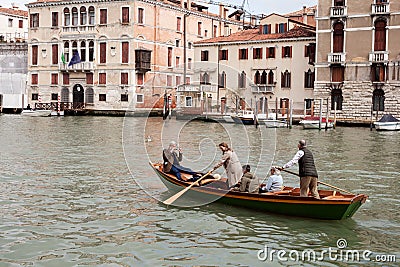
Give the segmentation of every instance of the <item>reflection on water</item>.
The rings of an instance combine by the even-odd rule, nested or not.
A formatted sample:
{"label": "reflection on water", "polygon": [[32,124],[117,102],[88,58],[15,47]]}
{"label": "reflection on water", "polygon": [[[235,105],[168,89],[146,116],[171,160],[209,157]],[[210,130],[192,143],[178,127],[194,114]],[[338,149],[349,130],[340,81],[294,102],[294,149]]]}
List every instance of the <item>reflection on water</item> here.
{"label": "reflection on water", "polygon": [[[341,221],[323,221],[255,212],[216,203],[194,208],[182,208],[166,207],[140,189],[127,170],[122,147],[122,132],[123,118],[94,117],[30,118],[2,115],[0,119],[1,168],[0,173],[0,202],[2,209],[0,224],[0,266],[36,265],[47,266],[99,265],[134,266],[284,266],[286,262],[262,262],[257,259],[257,252],[265,246],[276,249],[294,250],[335,248],[337,239],[346,238],[349,249],[370,250],[379,253],[396,254],[399,262],[400,215],[400,199],[397,193],[400,161],[399,153],[400,133],[381,133],[362,128],[339,128],[329,131],[305,131],[298,128],[277,130],[275,135],[263,128],[261,133],[252,127],[246,127],[249,138],[244,137],[243,128],[198,122],[191,123],[182,129],[179,142],[187,155],[183,162],[194,168],[204,168],[203,159],[210,160],[221,156],[214,146],[224,138],[232,138],[240,154],[254,166],[261,162],[256,171],[260,177],[265,176],[273,157],[276,164],[281,165],[291,158],[296,151],[297,140],[304,138],[309,141],[309,147],[314,153],[321,180],[349,191],[367,193],[370,197],[352,219]],[[147,164],[146,148],[151,160],[160,160],[161,144],[167,144],[172,137],[163,132],[158,139],[155,130],[152,143],[145,143],[139,126],[144,124],[144,118],[129,118],[138,130],[134,132],[127,156],[137,160],[133,175],[157,182],[157,194],[166,194],[165,189]],[[305,262],[304,266],[338,266],[327,259],[323,262]],[[298,177],[284,174],[285,184],[298,186]],[[276,155],[264,155],[261,149],[270,150],[273,146],[272,136],[276,138]],[[151,118],[154,129],[165,129],[160,118]],[[240,140],[245,140],[251,151],[247,157],[245,146],[240,146]],[[266,141],[265,147],[257,145],[256,137]],[[167,127],[174,128],[181,123],[171,120]],[[229,135],[222,130],[225,126]]]}

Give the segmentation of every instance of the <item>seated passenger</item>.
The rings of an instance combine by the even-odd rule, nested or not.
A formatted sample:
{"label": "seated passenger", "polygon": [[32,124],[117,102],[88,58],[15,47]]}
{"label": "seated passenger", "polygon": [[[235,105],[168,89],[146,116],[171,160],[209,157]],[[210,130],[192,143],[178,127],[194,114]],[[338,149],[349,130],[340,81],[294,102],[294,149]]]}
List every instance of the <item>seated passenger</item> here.
{"label": "seated passenger", "polygon": [[243,171],[243,175],[241,179],[240,189],[239,187],[240,192],[258,193],[259,184],[259,180],[258,179],[255,175],[250,172],[250,165],[243,165],[242,167]]}
{"label": "seated passenger", "polygon": [[268,178],[267,183],[264,187],[260,188],[260,193],[267,192],[272,192],[281,191],[283,187],[283,179],[281,175],[279,170],[275,167],[272,167],[270,171],[271,171],[271,176]]}

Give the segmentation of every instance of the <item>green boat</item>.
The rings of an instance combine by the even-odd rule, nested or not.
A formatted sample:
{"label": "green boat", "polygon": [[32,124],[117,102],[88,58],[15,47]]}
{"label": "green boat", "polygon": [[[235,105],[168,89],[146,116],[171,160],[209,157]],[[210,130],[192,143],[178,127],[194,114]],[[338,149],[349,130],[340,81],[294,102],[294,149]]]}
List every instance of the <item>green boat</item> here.
{"label": "green boat", "polygon": [[[200,186],[193,186],[184,194],[190,197],[208,199],[212,198],[219,202],[244,208],[266,212],[295,216],[329,220],[340,220],[352,217],[359,208],[366,200],[369,196],[362,194],[343,194],[339,192],[331,190],[319,190],[320,199],[310,197],[300,197],[300,188],[284,187],[282,191],[254,194],[226,189],[226,177],[218,180],[212,179],[204,179],[200,182]],[[162,163],[150,163],[150,165],[168,189],[173,192],[179,192],[191,184],[191,182],[178,180],[174,175],[162,172]],[[182,178],[185,180],[189,179],[189,175],[182,173]]]}

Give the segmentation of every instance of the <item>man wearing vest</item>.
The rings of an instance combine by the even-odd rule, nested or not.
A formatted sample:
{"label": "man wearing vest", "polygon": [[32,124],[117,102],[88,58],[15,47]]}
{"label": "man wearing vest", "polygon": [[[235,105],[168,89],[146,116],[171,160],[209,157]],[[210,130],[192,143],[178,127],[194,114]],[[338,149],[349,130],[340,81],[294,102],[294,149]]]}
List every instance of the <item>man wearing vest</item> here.
{"label": "man wearing vest", "polygon": [[288,168],[292,166],[297,163],[299,164],[300,188],[300,196],[308,196],[308,188],[310,191],[312,196],[319,199],[320,198],[318,193],[317,186],[317,182],[318,176],[316,168],[314,162],[313,155],[311,151],[307,149],[305,140],[300,140],[298,144],[298,151],[295,155],[292,160],[285,164],[282,169]]}

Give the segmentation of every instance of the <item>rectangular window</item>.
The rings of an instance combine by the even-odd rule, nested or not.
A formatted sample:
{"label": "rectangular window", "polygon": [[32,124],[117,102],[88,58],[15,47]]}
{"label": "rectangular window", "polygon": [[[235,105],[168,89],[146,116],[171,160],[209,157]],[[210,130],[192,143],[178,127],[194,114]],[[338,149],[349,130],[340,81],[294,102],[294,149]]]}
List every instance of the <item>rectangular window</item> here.
{"label": "rectangular window", "polygon": [[186,96],[185,99],[185,106],[188,107],[192,107],[192,103],[193,105],[192,101],[192,97],[190,96]]}
{"label": "rectangular window", "polygon": [[38,74],[32,74],[31,77],[31,84],[33,85],[37,85],[38,83]]}
{"label": "rectangular window", "polygon": [[254,48],[253,51],[253,59],[262,59],[262,48]]}
{"label": "rectangular window", "polygon": [[191,78],[190,77],[186,77],[185,84],[190,84],[191,82]]}
{"label": "rectangular window", "polygon": [[287,23],[278,23],[280,24],[276,24],[276,33],[283,33],[287,31]]}
{"label": "rectangular window", "polygon": [[172,76],[171,75],[167,75],[167,86],[170,87],[172,86]]}
{"label": "rectangular window", "polygon": [[208,30],[205,30],[204,32],[204,36],[207,37],[208,35]]}
{"label": "rectangular window", "polygon": [[53,101],[57,101],[58,99],[58,94],[56,93],[52,93],[51,96],[51,100]]}
{"label": "rectangular window", "polygon": [[106,47],[106,43],[100,43],[100,63],[104,64],[105,62],[106,64],[106,54],[107,52]]}
{"label": "rectangular window", "polygon": [[8,27],[13,27],[13,19],[8,19]]}
{"label": "rectangular window", "polygon": [[107,24],[107,9],[100,9],[100,24],[104,24],[103,25]]}
{"label": "rectangular window", "polygon": [[345,6],[345,0],[334,0],[334,6]]}
{"label": "rectangular window", "polygon": [[181,76],[176,76],[176,86],[177,86],[181,84]]}
{"label": "rectangular window", "polygon": [[371,69],[371,81],[374,82],[385,82],[386,78],[386,68],[384,64],[372,64]]}
{"label": "rectangular window", "polygon": [[121,102],[128,102],[129,96],[128,98],[128,94],[121,94]]}
{"label": "rectangular window", "polygon": [[239,60],[247,60],[248,58],[248,50],[247,48],[245,49],[239,49]]}
{"label": "rectangular window", "polygon": [[52,12],[52,27],[58,27],[58,12]]}
{"label": "rectangular window", "polygon": [[23,20],[19,20],[19,28],[23,28]]}
{"label": "rectangular window", "polygon": [[122,63],[129,63],[129,42],[122,42]]}
{"label": "rectangular window", "polygon": [[86,84],[93,84],[93,73],[86,73]]}
{"label": "rectangular window", "polygon": [[144,103],[144,95],[142,94],[137,94],[136,97],[136,102],[139,103]]}
{"label": "rectangular window", "polygon": [[282,47],[282,58],[291,58],[292,56],[292,46],[286,46]]}
{"label": "rectangular window", "polygon": [[63,84],[65,85],[69,85],[69,73],[63,73]]}
{"label": "rectangular window", "polygon": [[38,100],[39,98],[39,97],[38,93],[32,93],[32,98],[30,99],[34,100]]}
{"label": "rectangular window", "polygon": [[226,50],[220,50],[219,53],[219,59],[222,60],[228,60],[228,50],[224,49]]}
{"label": "rectangular window", "polygon": [[265,24],[267,25],[262,25],[262,33],[265,34],[271,34],[271,24]]}
{"label": "rectangular window", "polygon": [[52,73],[51,76],[51,84],[53,85],[57,85],[58,83],[58,73]]}
{"label": "rectangular window", "polygon": [[190,58],[188,58],[188,69],[192,69],[192,59]]}
{"label": "rectangular window", "polygon": [[175,64],[176,68],[179,68],[180,66],[180,57],[176,57],[176,61]]}
{"label": "rectangular window", "polygon": [[180,40],[178,38],[176,41],[176,45],[174,46],[179,47],[180,45]]}
{"label": "rectangular window", "polygon": [[266,50],[266,58],[275,58],[275,47],[268,47]]}
{"label": "rectangular window", "polygon": [[176,29],[179,33],[181,30],[181,17],[177,17],[177,25]]}
{"label": "rectangular window", "polygon": [[32,45],[32,65],[38,65],[38,46],[36,45]]}
{"label": "rectangular window", "polygon": [[168,67],[172,67],[172,47],[169,47],[168,50],[168,55],[167,53],[168,58],[167,59],[167,63]]}
{"label": "rectangular window", "polygon": [[99,84],[104,85],[106,84],[106,73],[99,73]]}
{"label": "rectangular window", "polygon": [[143,85],[144,83],[144,74],[142,73],[137,73],[137,84],[139,85]]}
{"label": "rectangular window", "polygon": [[52,63],[53,65],[58,64],[58,44],[53,44],[52,47]]}
{"label": "rectangular window", "polygon": [[106,94],[99,94],[99,101],[106,101]]}
{"label": "rectangular window", "polygon": [[207,50],[203,50],[205,51],[201,51],[201,61],[208,61],[209,59],[209,51]]}
{"label": "rectangular window", "polygon": [[343,82],[344,80],[344,67],[340,66],[332,66],[331,69],[331,76],[332,82]]}
{"label": "rectangular window", "polygon": [[198,29],[197,33],[200,37],[201,36],[202,30],[202,22],[198,22]]}
{"label": "rectangular window", "polygon": [[217,37],[217,31],[218,27],[219,26],[215,25],[213,27],[213,37]]}
{"label": "rectangular window", "polygon": [[138,23],[140,24],[144,24],[144,9],[142,8],[138,8]]}
{"label": "rectangular window", "polygon": [[128,73],[121,73],[121,84],[127,85],[129,84],[128,77]]}
{"label": "rectangular window", "polygon": [[123,24],[128,24],[129,22],[129,7],[122,7],[122,18],[121,20]]}
{"label": "rectangular window", "polygon": [[31,28],[35,28],[39,27],[39,14],[37,13],[33,13],[35,14],[30,14],[30,26]]}

